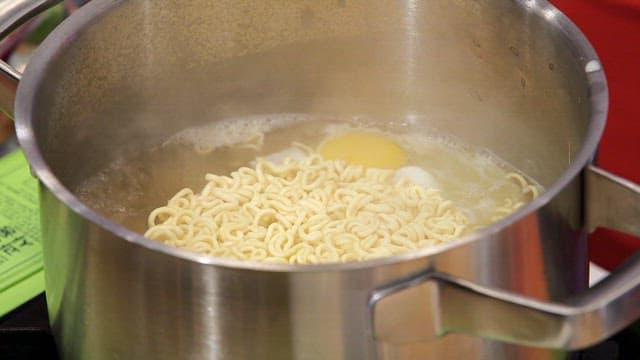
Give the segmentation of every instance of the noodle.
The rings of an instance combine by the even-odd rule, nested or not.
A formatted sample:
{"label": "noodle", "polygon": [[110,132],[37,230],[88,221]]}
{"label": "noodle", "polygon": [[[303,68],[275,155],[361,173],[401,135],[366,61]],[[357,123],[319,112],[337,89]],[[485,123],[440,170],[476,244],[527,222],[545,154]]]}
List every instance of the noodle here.
{"label": "noodle", "polygon": [[[496,207],[491,218],[491,221],[495,222],[505,217],[514,212],[526,203],[522,201],[515,201],[510,198],[505,198],[501,206]],[[521,189],[522,194],[526,196],[529,195],[533,199],[537,198],[539,194],[539,189],[535,185],[529,184],[527,180],[521,175],[515,172],[511,172],[506,175],[507,179],[514,180]]]}
{"label": "noodle", "polygon": [[[464,211],[450,201],[443,198],[438,189],[422,187],[405,178],[395,179],[395,170],[368,168],[338,160],[326,160],[309,148],[301,144],[294,144],[308,154],[301,160],[286,158],[282,164],[276,164],[260,158],[255,163],[255,168],[243,167],[227,176],[209,174],[205,176],[207,183],[199,194],[187,188],[181,190],[163,206],[152,211],[149,216],[146,237],[177,247],[205,254],[235,259],[294,264],[357,261],[392,255],[449,241],[475,229]],[[517,173],[508,173],[507,178],[514,181],[521,189],[522,194],[536,198],[539,189]],[[507,198],[494,212],[492,220],[497,220],[516,210],[523,202]],[[252,139],[257,146],[263,141],[257,137]]]}
{"label": "noodle", "polygon": [[394,170],[368,169],[339,161],[326,161],[316,154],[311,152],[308,157],[300,161],[288,159],[280,166],[259,158],[255,169],[241,168],[228,176],[206,175],[207,184],[199,195],[188,189],[180,190],[165,206],[153,210],[149,216],[145,236],[175,246],[202,253],[239,259],[284,263],[311,263],[362,260],[395,254],[449,240],[462,234],[468,226],[468,218],[449,201],[442,199],[438,190],[422,188],[405,179],[393,181]]}

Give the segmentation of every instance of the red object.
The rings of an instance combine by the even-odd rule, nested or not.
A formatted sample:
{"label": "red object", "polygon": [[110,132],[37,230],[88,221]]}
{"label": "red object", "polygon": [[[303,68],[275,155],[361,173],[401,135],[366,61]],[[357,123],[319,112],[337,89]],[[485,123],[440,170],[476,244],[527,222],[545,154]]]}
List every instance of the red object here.
{"label": "red object", "polygon": [[609,229],[601,228],[597,228],[589,237],[589,258],[595,263],[605,269],[612,270],[638,250],[640,239],[633,236]]}
{"label": "red object", "polygon": [[[570,18],[585,34],[596,50],[601,60],[607,77],[610,95],[610,102],[607,126],[599,149],[598,164],[605,169],[640,184],[640,0],[552,0],[551,2]],[[609,230],[599,229],[589,238],[590,260],[607,269],[611,270],[635,251],[640,250],[640,239]]]}

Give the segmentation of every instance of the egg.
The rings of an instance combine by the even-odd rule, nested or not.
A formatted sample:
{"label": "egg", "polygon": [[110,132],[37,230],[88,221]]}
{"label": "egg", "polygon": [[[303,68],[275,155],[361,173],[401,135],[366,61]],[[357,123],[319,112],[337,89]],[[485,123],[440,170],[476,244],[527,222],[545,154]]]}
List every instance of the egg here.
{"label": "egg", "polygon": [[271,162],[279,165],[283,164],[286,158],[290,158],[297,161],[304,159],[308,155],[304,151],[298,148],[294,147],[290,147],[285,149],[278,152],[273,153],[266,156],[265,159]]}
{"label": "egg", "polygon": [[350,132],[325,140],[319,147],[319,152],[326,160],[343,160],[353,164],[376,168],[395,169],[399,168],[407,163],[407,155],[400,145],[385,136],[373,133],[363,132]]}
{"label": "egg", "polygon": [[[290,147],[274,153],[269,154],[263,158],[266,160],[277,165],[283,165],[286,158],[290,158],[296,161],[302,160],[308,155],[304,151],[296,147]],[[256,163],[255,159],[248,164],[255,169]]]}
{"label": "egg", "polygon": [[406,166],[397,170],[395,174],[395,179],[398,180],[403,179],[407,179],[416,185],[421,186],[428,189],[431,188],[439,188],[438,182],[435,179],[431,174],[422,168],[417,166]]}

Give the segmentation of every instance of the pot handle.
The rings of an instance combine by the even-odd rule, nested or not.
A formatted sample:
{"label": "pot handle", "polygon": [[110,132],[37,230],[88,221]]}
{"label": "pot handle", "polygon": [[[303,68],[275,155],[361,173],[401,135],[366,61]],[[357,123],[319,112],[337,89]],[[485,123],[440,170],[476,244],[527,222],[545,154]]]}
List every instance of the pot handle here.
{"label": "pot handle", "polygon": [[[3,39],[19,26],[36,15],[62,1],[60,0],[0,0],[0,39]],[[21,74],[14,68],[0,59],[0,110],[4,113],[9,116],[13,114],[16,90]]]}
{"label": "pot handle", "polygon": [[[427,340],[450,333],[460,333],[517,344],[550,348],[579,349],[600,342],[640,318],[640,252],[638,252],[606,278],[588,290],[563,303],[553,303],[541,301],[502,290],[487,288],[434,270],[430,270],[373,291],[369,303],[372,336],[378,341],[396,343]],[[640,236],[640,186],[594,166],[588,166],[585,170],[586,192],[586,229],[591,232],[598,226],[603,226]],[[414,299],[420,298],[421,308],[416,310]]]}

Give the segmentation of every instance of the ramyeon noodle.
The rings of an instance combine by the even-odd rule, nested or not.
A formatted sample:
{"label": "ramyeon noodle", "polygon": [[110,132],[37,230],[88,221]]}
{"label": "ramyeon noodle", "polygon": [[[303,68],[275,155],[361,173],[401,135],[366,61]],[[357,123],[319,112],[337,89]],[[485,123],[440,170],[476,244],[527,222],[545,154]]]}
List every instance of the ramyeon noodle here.
{"label": "ramyeon noodle", "polygon": [[[163,206],[152,211],[148,218],[148,229],[145,236],[172,246],[210,255],[245,260],[295,264],[356,261],[396,254],[445,242],[458,237],[474,229],[466,213],[452,202],[442,197],[439,190],[421,187],[406,179],[396,179],[394,170],[369,168],[340,161],[325,160],[306,146],[307,157],[297,161],[287,157],[281,166],[259,158],[254,168],[243,167],[227,176],[207,174],[205,178],[208,183],[199,194],[187,188],[181,190]],[[506,198],[503,204],[495,209],[492,220],[498,220],[524,204]],[[509,173],[508,177],[519,184],[523,193],[536,197],[539,191],[519,174]]]}

